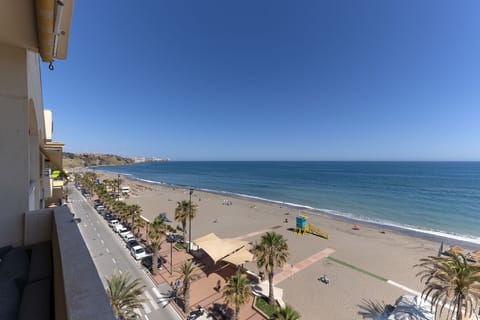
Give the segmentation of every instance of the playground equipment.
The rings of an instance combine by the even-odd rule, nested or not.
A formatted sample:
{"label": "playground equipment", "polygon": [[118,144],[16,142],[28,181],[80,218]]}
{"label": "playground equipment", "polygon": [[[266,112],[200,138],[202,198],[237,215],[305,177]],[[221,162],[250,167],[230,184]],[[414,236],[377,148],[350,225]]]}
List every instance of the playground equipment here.
{"label": "playground equipment", "polygon": [[323,238],[328,239],[329,236],[327,232],[323,231],[322,229],[317,226],[307,222],[308,217],[304,215],[298,215],[296,218],[296,225],[295,232],[298,234],[304,235],[305,233],[309,233]]}

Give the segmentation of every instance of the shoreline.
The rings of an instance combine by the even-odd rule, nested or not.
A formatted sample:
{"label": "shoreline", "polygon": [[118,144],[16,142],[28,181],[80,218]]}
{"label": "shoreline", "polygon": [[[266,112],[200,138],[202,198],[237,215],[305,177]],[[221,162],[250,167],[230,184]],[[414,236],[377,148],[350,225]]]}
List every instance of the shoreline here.
{"label": "shoreline", "polygon": [[[196,188],[194,189],[203,192],[222,196],[226,196],[241,200],[257,201],[268,204],[279,205],[294,211],[296,210],[305,212],[312,215],[321,216],[328,219],[333,219],[347,223],[356,224],[360,223],[375,229],[393,231],[404,235],[434,242],[446,242],[450,245],[458,245],[470,250],[475,250],[480,249],[480,238],[474,238],[466,235],[450,234],[442,231],[428,230],[407,226],[395,225],[394,223],[373,221],[356,217],[344,215],[339,212],[338,214],[332,213],[337,211],[329,209],[320,209],[305,205],[285,202],[254,196],[226,191],[222,191],[202,188]],[[94,170],[106,174],[119,174],[125,179],[148,184],[152,186],[160,186],[181,189],[187,189],[191,186],[185,185],[178,185],[139,178],[131,174],[105,170],[101,169]],[[93,167],[84,168],[84,169],[93,170]]]}
{"label": "shoreline", "polygon": [[[392,303],[401,295],[421,292],[425,287],[417,277],[415,267],[421,259],[430,256],[438,256],[441,238],[427,235],[399,228],[363,222],[359,231],[353,229],[353,224],[360,224],[357,220],[333,215],[327,212],[301,209],[301,213],[308,216],[308,221],[328,232],[330,238],[326,239],[310,234],[301,235],[294,233],[295,217],[300,208],[291,205],[218,192],[205,191],[196,188],[191,200],[197,205],[197,214],[193,222],[191,238],[194,240],[209,233],[214,233],[221,238],[238,238],[252,244],[258,241],[264,232],[273,230],[284,237],[288,244],[290,254],[286,265],[275,269],[276,274],[293,272],[275,286],[283,291],[283,300],[301,312],[303,319],[316,319],[319,313],[330,315],[332,319],[362,319],[359,306],[368,300]],[[131,175],[120,174],[125,184],[129,185],[131,190],[130,195],[125,201],[129,204],[140,204],[143,210],[142,215],[152,220],[164,211],[171,220],[174,227],[177,223],[174,219],[174,212],[178,201],[189,200],[188,187],[157,183],[151,183],[138,179]],[[244,264],[245,268],[257,274],[261,271],[253,260]],[[118,173],[98,170],[99,178],[116,178]],[[332,259],[327,258],[315,260],[318,252],[331,251]],[[445,238],[444,250],[459,242]],[[321,275],[327,275],[331,281],[328,286],[318,280]],[[463,246],[467,251],[473,247],[472,243]],[[390,282],[379,280],[387,278]]]}

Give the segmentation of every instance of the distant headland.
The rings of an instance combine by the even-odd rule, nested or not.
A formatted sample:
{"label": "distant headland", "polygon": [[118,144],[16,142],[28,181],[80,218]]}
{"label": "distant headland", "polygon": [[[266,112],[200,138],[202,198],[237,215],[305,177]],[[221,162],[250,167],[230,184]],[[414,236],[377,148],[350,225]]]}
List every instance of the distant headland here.
{"label": "distant headland", "polygon": [[63,152],[63,165],[65,168],[84,167],[94,166],[115,165],[125,165],[142,162],[166,162],[170,159],[164,159],[156,157],[123,157],[118,155],[110,154],[82,153],[77,153]]}

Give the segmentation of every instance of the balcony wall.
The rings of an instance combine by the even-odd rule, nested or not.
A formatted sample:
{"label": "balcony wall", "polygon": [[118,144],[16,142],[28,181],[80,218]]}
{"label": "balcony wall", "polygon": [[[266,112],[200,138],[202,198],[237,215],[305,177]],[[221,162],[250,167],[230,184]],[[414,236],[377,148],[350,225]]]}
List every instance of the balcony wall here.
{"label": "balcony wall", "polygon": [[53,254],[54,278],[54,291],[55,319],[83,320],[88,319],[115,319],[106,294],[91,257],[70,211],[66,206],[51,208],[27,212],[25,216],[25,223],[24,242],[26,246],[46,241],[51,241]]}

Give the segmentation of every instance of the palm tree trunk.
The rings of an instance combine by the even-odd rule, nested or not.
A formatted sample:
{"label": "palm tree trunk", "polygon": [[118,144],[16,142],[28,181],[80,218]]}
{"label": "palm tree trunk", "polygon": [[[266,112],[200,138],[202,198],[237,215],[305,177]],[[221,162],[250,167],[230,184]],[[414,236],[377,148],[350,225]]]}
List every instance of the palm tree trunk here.
{"label": "palm tree trunk", "polygon": [[183,285],[185,285],[184,292],[184,301],[185,305],[184,308],[185,314],[188,316],[190,312],[190,307],[189,303],[190,295],[190,282],[188,281]]}
{"label": "palm tree trunk", "polygon": [[186,220],[185,223],[182,223],[183,239],[184,243],[186,243]]}
{"label": "palm tree trunk", "polygon": [[274,306],[275,302],[273,287],[273,276],[274,276],[273,272],[268,272],[269,288],[269,304]]}
{"label": "palm tree trunk", "polygon": [[158,271],[158,246],[154,246],[153,250],[152,263],[152,273],[153,275],[157,275]]}
{"label": "palm tree trunk", "polygon": [[459,298],[457,304],[457,313],[456,318],[457,320],[461,320],[465,319],[463,317],[462,311],[463,299]]}
{"label": "palm tree trunk", "polygon": [[240,320],[240,306],[238,305],[236,305],[235,310],[235,320]]}

